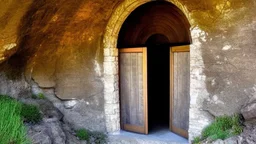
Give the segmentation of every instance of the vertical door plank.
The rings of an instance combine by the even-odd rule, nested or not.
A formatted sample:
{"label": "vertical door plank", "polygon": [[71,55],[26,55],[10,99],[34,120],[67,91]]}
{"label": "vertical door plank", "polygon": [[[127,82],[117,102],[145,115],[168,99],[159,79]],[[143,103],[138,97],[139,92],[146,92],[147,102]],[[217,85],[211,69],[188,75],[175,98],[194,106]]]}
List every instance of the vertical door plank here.
{"label": "vertical door plank", "polygon": [[120,81],[120,85],[121,93],[120,91],[121,103],[121,110],[122,114],[121,115],[122,123],[130,123],[128,116],[129,117],[130,117],[130,113],[129,109],[130,109],[129,105],[129,101],[130,89],[131,84],[130,83],[130,73],[128,72],[130,68],[128,67],[131,65],[130,62],[131,54],[129,53],[121,53],[120,56],[120,66],[123,66],[120,69],[120,79],[122,79],[121,83]]}
{"label": "vertical door plank", "polygon": [[189,48],[188,46],[186,47],[176,47],[172,49],[171,56],[171,91],[171,121],[170,119],[171,126],[171,130],[176,133],[185,137],[188,137],[189,120],[189,116],[190,94],[190,61]]}
{"label": "vertical door plank", "polygon": [[182,129],[188,131],[189,111],[189,100],[190,102],[189,95],[189,79],[190,73],[189,68],[189,52],[182,52],[180,53],[174,53],[174,109],[173,118],[174,118],[173,122],[174,126]]}
{"label": "vertical door plank", "polygon": [[119,58],[120,64],[119,68],[120,68],[120,84],[121,118],[121,125],[123,129],[136,132],[143,133],[147,134],[147,132],[145,120],[145,96],[144,89],[147,87],[144,87],[144,54],[142,49],[122,49],[124,50],[118,52],[120,52]]}
{"label": "vertical door plank", "polygon": [[178,60],[177,53],[174,53],[174,60],[173,58],[174,62],[173,60],[174,66],[173,65],[174,71],[174,73],[173,71],[174,75],[173,80],[174,83],[173,88],[174,86],[173,94],[174,92],[173,103],[173,125],[177,127],[179,126],[180,117],[179,114],[179,108],[177,107],[181,106],[177,103],[179,103],[178,88],[179,88],[178,83],[178,63],[179,65]]}
{"label": "vertical door plank", "polygon": [[144,89],[143,84],[143,54],[141,53],[138,54],[138,59],[139,59],[137,64],[138,70],[137,69],[138,74],[137,72],[138,82],[138,88],[137,86],[138,92],[137,103],[138,109],[137,107],[138,119],[138,123],[139,125],[143,125],[144,123],[144,105],[143,101],[144,103],[143,87]]}

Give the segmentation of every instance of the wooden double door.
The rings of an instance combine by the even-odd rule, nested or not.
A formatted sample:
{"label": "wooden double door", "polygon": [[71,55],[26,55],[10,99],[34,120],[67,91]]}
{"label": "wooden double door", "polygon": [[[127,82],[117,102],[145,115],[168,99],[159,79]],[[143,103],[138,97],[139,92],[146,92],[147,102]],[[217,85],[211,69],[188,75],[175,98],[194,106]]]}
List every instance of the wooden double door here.
{"label": "wooden double door", "polygon": [[[119,49],[119,62],[120,90],[121,124],[121,128],[128,131],[146,134],[148,134],[148,83],[147,52],[147,48],[143,47],[141,48],[129,48]],[[189,107],[190,99],[189,95],[190,77],[190,67],[189,46],[180,46],[178,47],[171,47],[170,50],[170,95],[170,112],[169,125],[171,131],[180,135],[184,137],[188,137],[189,111]]]}

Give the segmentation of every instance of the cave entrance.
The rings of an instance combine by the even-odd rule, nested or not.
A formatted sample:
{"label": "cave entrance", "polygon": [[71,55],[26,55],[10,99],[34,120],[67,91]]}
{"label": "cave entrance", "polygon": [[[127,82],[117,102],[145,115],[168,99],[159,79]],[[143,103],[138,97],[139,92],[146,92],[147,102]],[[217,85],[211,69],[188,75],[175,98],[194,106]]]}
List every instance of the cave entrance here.
{"label": "cave entrance", "polygon": [[189,28],[190,26],[184,14],[174,5],[168,2],[162,1],[149,2],[139,7],[132,12],[123,24],[118,37],[119,59],[119,78],[121,129],[146,134],[154,133],[155,131],[168,130],[187,138],[188,136],[189,110],[189,105],[190,101],[189,94],[190,65],[189,52],[190,37]]}

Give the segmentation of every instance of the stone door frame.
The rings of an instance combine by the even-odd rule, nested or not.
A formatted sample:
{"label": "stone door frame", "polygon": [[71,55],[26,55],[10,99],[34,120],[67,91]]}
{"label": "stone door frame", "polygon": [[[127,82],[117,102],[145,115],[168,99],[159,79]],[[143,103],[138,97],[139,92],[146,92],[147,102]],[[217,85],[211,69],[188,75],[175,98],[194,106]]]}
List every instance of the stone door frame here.
{"label": "stone door frame", "polygon": [[[118,35],[121,28],[124,22],[129,15],[133,11],[138,7],[152,0],[125,0],[115,9],[107,25],[106,30],[103,41],[104,49],[104,65],[103,63],[104,71],[104,108],[105,112],[106,128],[108,133],[115,133],[120,131],[120,119],[119,86],[118,63],[118,50],[117,45]],[[201,48],[201,44],[199,39],[206,34],[197,27],[190,30],[193,43],[190,46],[190,100],[189,129],[189,140],[192,140],[194,137],[199,135],[204,127],[209,124],[211,120],[207,117],[207,113],[201,109],[202,106],[203,94],[208,94],[206,90],[205,81],[205,76],[201,74],[204,68],[204,64],[202,60]],[[192,19],[190,19],[188,11],[185,6],[181,4],[178,0],[165,0],[177,6],[185,15],[189,21],[192,28],[193,26]]]}

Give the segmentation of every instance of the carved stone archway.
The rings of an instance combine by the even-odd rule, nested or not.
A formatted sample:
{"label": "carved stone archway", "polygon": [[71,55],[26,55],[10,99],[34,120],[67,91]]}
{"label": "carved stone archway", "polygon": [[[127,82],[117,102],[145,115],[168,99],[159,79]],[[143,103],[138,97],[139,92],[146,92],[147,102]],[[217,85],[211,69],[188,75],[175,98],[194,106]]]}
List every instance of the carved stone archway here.
{"label": "carved stone archway", "polygon": [[[107,132],[112,133],[120,131],[120,119],[119,96],[118,61],[118,51],[117,47],[118,35],[121,28],[124,22],[129,15],[138,7],[150,1],[151,0],[126,0],[117,7],[109,21],[107,25],[106,30],[103,41],[104,47],[104,91],[105,111],[105,115]],[[190,141],[194,137],[200,134],[201,130],[211,121],[207,116],[208,115],[199,108],[203,105],[199,102],[201,94],[207,93],[204,82],[204,76],[199,75],[197,71],[202,71],[204,65],[201,59],[201,45],[198,39],[202,34],[206,34],[198,28],[194,28],[195,29],[191,29],[191,35],[193,43],[190,48],[191,62],[190,66],[191,74],[190,83],[198,83],[198,85],[190,84],[190,94],[191,100],[190,104],[189,133],[189,137]],[[188,10],[177,0],[165,0],[175,5],[184,13],[193,28],[192,19],[190,19]],[[200,91],[204,91],[203,93],[199,93]]]}

